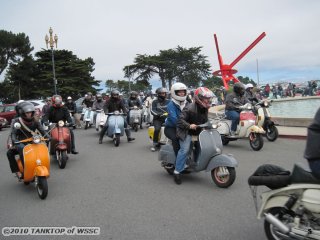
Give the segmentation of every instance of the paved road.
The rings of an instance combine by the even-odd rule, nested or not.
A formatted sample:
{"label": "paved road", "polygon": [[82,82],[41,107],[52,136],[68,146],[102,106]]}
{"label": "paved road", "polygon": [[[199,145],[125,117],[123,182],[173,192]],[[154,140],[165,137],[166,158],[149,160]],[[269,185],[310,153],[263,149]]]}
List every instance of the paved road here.
{"label": "paved road", "polygon": [[[79,155],[72,155],[65,169],[59,169],[56,162],[51,162],[51,176],[48,180],[49,192],[46,200],[39,199],[33,185],[25,186],[19,182],[11,175],[6,157],[5,141],[10,129],[4,129],[0,134],[0,207],[0,228],[7,226],[60,226],[64,227],[81,226],[93,226],[100,227],[102,233],[98,236],[91,236],[90,239],[175,239],[215,240],[236,239],[251,240],[264,239],[263,222],[256,220],[254,206],[247,183],[248,176],[260,165],[264,163],[279,164],[291,170],[294,162],[303,161],[302,157],[305,144],[305,140],[297,140],[279,139],[274,143],[265,141],[265,145],[260,152],[252,151],[247,140],[234,141],[224,148],[224,153],[233,153],[238,160],[237,178],[234,184],[228,189],[221,189],[215,186],[208,173],[201,173],[185,176],[181,186],[175,185],[172,178],[161,168],[157,158],[157,154],[149,151],[150,144],[147,138],[147,129],[132,134],[138,139],[133,143],[127,143],[124,137],[119,147],[114,147],[111,141],[105,138],[102,145],[97,144],[98,136],[94,129],[75,131]],[[89,239],[89,237],[71,236],[46,236],[45,239]],[[45,237],[24,236],[23,239],[43,239]],[[6,239],[22,239],[15,236]],[[0,239],[5,238],[1,235]]]}

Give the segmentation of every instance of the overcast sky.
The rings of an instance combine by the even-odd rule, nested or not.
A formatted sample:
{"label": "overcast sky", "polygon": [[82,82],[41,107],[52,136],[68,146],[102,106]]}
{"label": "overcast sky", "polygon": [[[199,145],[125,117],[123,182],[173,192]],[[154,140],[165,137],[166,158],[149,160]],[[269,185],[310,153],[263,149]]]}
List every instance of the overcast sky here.
{"label": "overcast sky", "polygon": [[112,80],[125,79],[122,69],[125,65],[132,64],[136,54],[156,54],[161,50],[182,46],[187,48],[203,46],[202,54],[207,55],[213,71],[219,69],[213,35],[217,33],[221,54],[225,64],[229,64],[263,32],[267,32],[265,37],[234,67],[239,71],[236,75],[247,76],[257,81],[257,58],[259,65],[259,75],[260,83],[264,83],[276,81],[304,81],[316,79],[320,79],[320,0],[222,0],[115,0],[111,1],[107,0],[54,0],[50,1],[40,0],[0,0],[0,28],[14,33],[25,32],[36,52],[46,47],[44,38],[51,26],[59,38],[58,48],[70,50],[80,58],[93,57],[95,64],[94,77],[99,80],[114,79]]}

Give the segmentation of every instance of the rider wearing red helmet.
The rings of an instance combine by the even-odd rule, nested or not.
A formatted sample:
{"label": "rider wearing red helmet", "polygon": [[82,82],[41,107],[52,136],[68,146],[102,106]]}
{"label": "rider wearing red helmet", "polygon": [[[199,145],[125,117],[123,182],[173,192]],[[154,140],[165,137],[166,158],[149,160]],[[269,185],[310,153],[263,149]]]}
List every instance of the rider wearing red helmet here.
{"label": "rider wearing red helmet", "polygon": [[197,128],[197,125],[203,124],[208,121],[208,110],[211,106],[211,103],[213,95],[212,91],[205,87],[198,87],[194,93],[194,100],[196,100],[184,108],[177,122],[177,135],[179,139],[180,147],[176,160],[176,164],[174,172],[174,180],[176,184],[181,184],[181,177],[180,173],[184,170],[187,157],[192,139],[192,135],[200,135],[201,129]]}

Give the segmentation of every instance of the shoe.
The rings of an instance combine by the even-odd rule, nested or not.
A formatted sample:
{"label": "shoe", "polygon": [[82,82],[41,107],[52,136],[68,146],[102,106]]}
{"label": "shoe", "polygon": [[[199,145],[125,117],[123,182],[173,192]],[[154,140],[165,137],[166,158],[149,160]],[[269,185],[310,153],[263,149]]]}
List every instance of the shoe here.
{"label": "shoe", "polygon": [[74,154],[78,154],[80,152],[75,151],[77,150],[72,150],[71,153]]}
{"label": "shoe", "polygon": [[236,137],[235,131],[231,131],[229,137],[234,138]]}
{"label": "shoe", "polygon": [[174,177],[174,182],[178,185],[180,185],[182,183],[181,179],[181,175],[179,174],[174,173],[173,175]]}
{"label": "shoe", "polygon": [[19,182],[22,181],[23,178],[23,174],[20,172],[16,172],[15,174],[19,181]]}
{"label": "shoe", "polygon": [[132,140],[135,140],[135,138],[129,137],[127,139],[128,142],[134,141]]}
{"label": "shoe", "polygon": [[102,144],[102,139],[99,139],[99,144]]}
{"label": "shoe", "polygon": [[149,149],[153,152],[157,151],[156,150],[156,147],[154,146],[153,146]]}

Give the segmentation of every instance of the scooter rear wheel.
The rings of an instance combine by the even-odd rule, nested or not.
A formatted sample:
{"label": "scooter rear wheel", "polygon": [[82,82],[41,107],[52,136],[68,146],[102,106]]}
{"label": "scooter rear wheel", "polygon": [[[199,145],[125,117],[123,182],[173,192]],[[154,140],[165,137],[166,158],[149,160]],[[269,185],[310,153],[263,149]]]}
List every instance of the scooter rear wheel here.
{"label": "scooter rear wheel", "polygon": [[38,194],[41,199],[45,199],[47,196],[48,192],[48,188],[47,181],[46,177],[38,177],[38,179],[37,186],[36,186]]}
{"label": "scooter rear wheel", "polygon": [[273,142],[274,141],[278,138],[278,130],[276,126],[274,125],[270,126],[268,126],[266,130],[266,137],[269,141]]}
{"label": "scooter rear wheel", "polygon": [[[217,167],[211,171],[211,176],[213,181],[218,187],[223,188],[227,188],[233,184],[235,180],[236,176],[236,173],[235,168],[231,167]],[[229,174],[226,175],[222,174],[223,171],[224,173],[226,169],[228,170]]]}

